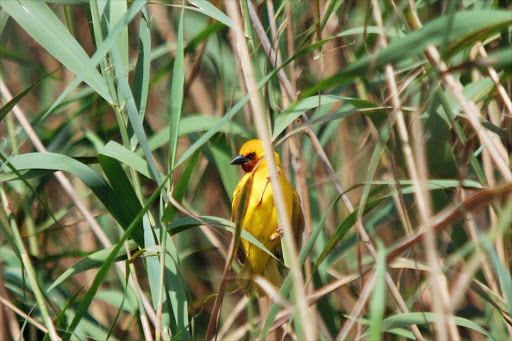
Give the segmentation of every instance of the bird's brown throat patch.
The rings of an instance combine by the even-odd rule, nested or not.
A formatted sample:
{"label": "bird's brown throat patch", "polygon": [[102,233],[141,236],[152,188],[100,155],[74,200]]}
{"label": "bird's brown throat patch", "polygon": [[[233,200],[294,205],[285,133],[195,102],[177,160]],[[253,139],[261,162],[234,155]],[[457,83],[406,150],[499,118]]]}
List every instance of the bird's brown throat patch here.
{"label": "bird's brown throat patch", "polygon": [[241,165],[242,169],[247,173],[252,172],[257,162],[253,161],[248,161],[250,162]]}

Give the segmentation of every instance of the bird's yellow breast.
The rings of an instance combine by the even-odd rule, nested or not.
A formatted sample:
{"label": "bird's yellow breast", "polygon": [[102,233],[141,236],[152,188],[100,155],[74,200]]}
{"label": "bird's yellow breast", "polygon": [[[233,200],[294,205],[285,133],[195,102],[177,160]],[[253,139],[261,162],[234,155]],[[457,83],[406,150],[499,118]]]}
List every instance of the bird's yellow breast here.
{"label": "bird's yellow breast", "polygon": [[[237,282],[246,295],[251,295],[255,290],[260,297],[265,295],[264,291],[255,284],[254,280],[255,276],[262,276],[276,287],[280,287],[283,283],[282,268],[278,262],[282,255],[280,241],[280,231],[274,203],[272,186],[269,180],[268,166],[262,141],[258,140],[249,140],[241,147],[240,152],[231,162],[232,165],[240,165],[246,173],[237,186],[233,194],[232,213],[231,220],[254,236],[265,248],[275,255],[277,259],[272,258],[266,251],[242,238],[237,251],[239,258],[242,263],[242,268],[237,278]],[[283,196],[284,203],[297,249],[300,249],[304,227],[304,219],[299,196],[284,175],[278,154],[273,151],[279,176],[278,177]]]}
{"label": "bird's yellow breast", "polygon": [[[275,233],[279,226],[276,212],[274,204],[272,187],[268,180],[269,174],[265,159],[253,173],[247,173],[241,181],[235,191],[235,196],[240,196],[244,187],[249,186],[247,193],[248,200],[242,227],[262,243],[268,250],[273,251],[280,246],[280,238],[276,238],[271,241],[271,236]],[[269,255],[260,249],[244,239],[241,240],[245,253],[246,259],[252,264],[255,273],[261,273],[268,260]],[[285,206],[289,217],[291,217],[293,202],[293,196],[294,190],[285,177],[282,170],[279,169],[280,172],[279,179],[284,196]],[[241,198],[234,198],[234,203],[238,201]],[[233,206],[234,213],[238,207]]]}

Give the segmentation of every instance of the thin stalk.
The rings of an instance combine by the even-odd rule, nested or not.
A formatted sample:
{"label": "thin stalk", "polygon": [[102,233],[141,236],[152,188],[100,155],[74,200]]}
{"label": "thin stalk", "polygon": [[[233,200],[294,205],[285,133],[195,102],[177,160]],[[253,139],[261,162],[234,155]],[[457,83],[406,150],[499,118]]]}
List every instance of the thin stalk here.
{"label": "thin stalk", "polygon": [[[0,294],[0,303],[2,304],[16,314],[27,321],[41,331],[45,333],[48,333],[48,329],[43,325],[20,309],[14,304],[2,296]],[[13,337],[14,335],[13,339],[19,339],[12,331],[11,333]],[[17,331],[19,334],[19,329]]]}
{"label": "thin stalk", "polygon": [[[337,192],[342,195],[341,198],[345,206],[350,213],[354,212],[354,207],[350,199],[346,194],[344,189],[325,152],[318,138],[310,126],[307,126],[308,120],[306,115],[302,114],[297,121],[305,126],[304,131],[310,140],[322,164],[328,175],[328,177],[333,183]],[[262,25],[256,13],[252,1],[247,1],[252,23],[264,50],[273,66],[276,68],[281,68],[281,63],[277,58],[266,36]],[[386,283],[393,297],[396,301],[400,309],[404,313],[408,313],[409,311],[405,302],[389,273],[386,273]],[[377,259],[377,253],[361,221],[359,219],[356,223],[357,228],[363,242],[374,259]],[[291,85],[291,83],[282,69],[277,72],[278,80],[282,83],[287,95],[291,101],[297,101],[297,96]],[[418,341],[423,339],[417,325],[411,325],[410,327]]]}
{"label": "thin stalk", "polygon": [[[242,69],[245,77],[245,81],[251,100],[250,100],[253,111],[254,119],[259,136],[263,143],[268,165],[269,172],[278,219],[280,226],[284,230],[283,237],[287,248],[290,269],[293,279],[293,284],[297,305],[296,307],[302,329],[302,337],[309,340],[316,339],[315,334],[316,329],[312,314],[307,304],[305,290],[304,281],[302,277],[301,268],[298,262],[297,252],[289,219],[284,206],[284,202],[282,190],[278,177],[277,169],[271,142],[271,136],[267,118],[261,104],[251,60],[242,29],[242,22],[240,14],[240,10],[236,2],[227,0],[225,3],[228,13],[233,22],[232,30],[233,34],[234,45],[237,49],[238,55],[241,61]],[[252,4],[248,2],[249,12]]]}
{"label": "thin stalk", "polygon": [[[506,90],[503,86],[500,81],[499,76],[495,69],[491,66],[487,66],[487,70],[490,77],[496,85],[499,94],[504,104],[508,111],[508,115],[512,115],[512,102]],[[484,47],[482,43],[477,43],[477,47],[478,51],[482,57],[486,58],[488,56]]]}
{"label": "thin stalk", "polygon": [[[438,50],[435,46],[430,46],[426,49],[425,54],[431,65],[437,69],[443,80],[454,97],[459,104],[466,115],[473,129],[479,138],[482,145],[487,148],[493,161],[504,178],[508,182],[512,182],[512,172],[506,161],[506,155],[501,155],[481,123],[480,120],[479,110],[474,102],[467,100],[463,93],[463,88],[459,81],[457,81],[449,71],[448,66],[441,60],[441,56]],[[418,29],[423,26],[415,10],[413,1],[409,0],[410,9],[412,16],[412,23],[413,27]]]}
{"label": "thin stalk", "polygon": [[377,279],[376,271],[374,272],[371,277],[366,283],[363,288],[362,292],[360,293],[359,298],[356,305],[352,311],[349,318],[348,318],[343,327],[338,334],[335,339],[337,340],[344,340],[348,338],[348,335],[353,326],[357,321],[363,309],[367,303],[370,298],[375,286]]}
{"label": "thin stalk", "polygon": [[[148,320],[141,294],[142,292],[139,284],[137,275],[135,267],[132,261],[132,256],[130,250],[129,245],[126,241],[125,244],[126,254],[129,262],[130,274],[134,274],[129,278],[133,280],[134,293],[136,297],[139,310],[139,316],[146,341],[153,341],[153,339]],[[157,337],[161,334],[155,329]]]}
{"label": "thin stalk", "polygon": [[[461,339],[457,331],[449,326],[454,325],[453,318],[448,310],[449,295],[446,283],[446,279],[443,274],[438,259],[436,248],[435,235],[429,227],[431,220],[431,199],[426,186],[427,182],[428,174],[425,157],[422,131],[422,127],[418,117],[414,121],[417,136],[416,141],[417,158],[415,162],[410,144],[406,125],[399,96],[393,68],[392,64],[386,64],[385,70],[388,86],[390,90],[392,102],[395,110],[398,131],[402,144],[402,151],[404,155],[409,175],[413,181],[413,185],[415,189],[415,197],[421,221],[427,228],[429,232],[426,233],[424,241],[428,263],[431,268],[431,287],[434,310],[437,316],[436,323],[436,333],[438,338],[443,340],[448,338],[448,330],[451,330],[450,337],[455,340]],[[378,1],[372,0],[373,17],[380,30],[379,37],[380,48],[387,47],[386,37],[384,31],[381,12]]]}

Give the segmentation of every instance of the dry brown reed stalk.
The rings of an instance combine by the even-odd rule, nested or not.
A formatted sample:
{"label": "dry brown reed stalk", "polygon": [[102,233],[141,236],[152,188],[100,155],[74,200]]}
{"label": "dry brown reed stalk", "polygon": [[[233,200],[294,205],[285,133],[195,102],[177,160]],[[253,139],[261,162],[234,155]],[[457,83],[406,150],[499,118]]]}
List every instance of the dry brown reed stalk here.
{"label": "dry brown reed stalk", "polygon": [[[137,271],[132,260],[132,256],[128,242],[127,241],[124,243],[127,257],[129,263],[130,273],[134,275],[129,277],[133,280],[134,293],[140,306],[143,306],[141,293],[143,292],[139,284],[137,273]],[[141,322],[142,327],[144,336],[146,341],[153,341],[153,337],[150,325],[148,320],[147,313],[145,309],[139,309],[139,318]],[[155,330],[156,334],[159,334],[158,330]]]}
{"label": "dry brown reed stalk", "polygon": [[[309,306],[315,305],[319,300],[324,298],[331,294],[337,290],[346,286],[351,283],[355,282],[357,280],[361,278],[361,273],[352,273],[354,274],[335,276],[336,280],[312,293],[312,294],[307,297],[307,302]],[[285,308],[276,316],[275,320],[270,329],[272,331],[281,326],[289,320],[292,314],[292,310]],[[366,267],[362,272],[362,276],[363,275],[370,271],[370,267]]]}
{"label": "dry brown reed stalk", "polygon": [[[289,144],[291,156],[291,162],[295,177],[297,190],[301,199],[303,209],[305,225],[303,239],[303,241],[307,241],[311,233],[312,227],[311,207],[306,176],[306,164],[303,157],[303,147],[300,138],[297,137],[289,139]],[[288,55],[294,55],[295,51],[291,13],[291,2],[286,3],[286,35]],[[297,93],[295,62],[291,62],[288,69],[292,79],[291,86],[294,92]],[[309,256],[305,263],[305,270],[306,278],[310,277],[311,273],[311,261]],[[283,108],[290,104],[290,99],[286,96],[281,96],[283,103]],[[281,94],[286,93],[280,82]],[[312,287],[307,288],[309,294]]]}
{"label": "dry brown reed stalk", "polygon": [[[303,237],[303,241],[307,241],[311,233],[311,217],[310,204],[307,186],[306,173],[306,168],[303,158],[301,141],[297,136],[293,136],[287,140],[289,149],[284,150],[289,151],[291,155],[291,164],[294,172],[296,183],[296,189],[301,199],[301,203],[303,211],[305,224]],[[294,55],[294,49],[290,3],[289,1],[286,6],[287,20],[281,26],[286,34],[288,42],[287,46],[289,55]],[[275,24],[274,18],[275,14],[272,1],[267,0],[268,19],[271,24],[271,30],[272,40],[277,47],[278,44],[278,30]],[[310,257],[307,257],[304,265],[306,278],[310,277],[312,267]],[[286,108],[290,103],[290,99],[286,96],[280,95],[282,108]],[[280,93],[284,95],[285,89],[280,81]],[[297,93],[296,83],[291,84],[293,92]],[[306,288],[308,295],[313,290],[312,285]],[[295,65],[290,65],[290,74],[296,73],[292,69]],[[290,126],[286,129],[290,131],[292,127]],[[283,161],[289,161],[286,156]],[[275,56],[280,59],[279,55]],[[278,53],[278,49],[274,48]],[[279,32],[284,31],[280,29]],[[289,174],[287,174],[289,179]]]}
{"label": "dry brown reed stalk", "polygon": [[[20,313],[25,314],[24,312],[18,309],[15,305],[10,302],[8,298],[8,294],[4,284],[4,280],[3,276],[0,276],[0,301],[4,306],[0,306],[0,321],[3,321],[4,328],[0,329],[0,339],[7,339],[11,338],[13,339],[20,340],[21,338],[20,326],[16,317],[15,313]],[[4,270],[3,269],[3,265],[4,264],[0,263],[0,271]],[[44,330],[45,334],[47,331],[45,327],[41,326]],[[34,322],[38,323],[37,321]]]}
{"label": "dry brown reed stalk", "polygon": [[221,329],[219,331],[217,335],[218,339],[221,340],[226,339],[227,332],[233,329],[234,324],[239,316],[247,307],[249,300],[248,296],[243,296],[232,310],[229,316],[224,322]]}
{"label": "dry brown reed stalk", "polygon": [[[428,228],[436,231],[450,226],[461,219],[466,212],[477,212],[495,201],[504,200],[512,195],[512,182],[503,186],[490,189],[482,189],[471,195],[461,202],[452,205],[444,209],[432,217],[431,222]],[[423,225],[417,228],[412,236],[403,238],[397,242],[394,246],[390,247],[386,258],[388,263],[398,256],[406,250],[411,248],[420,243],[426,232],[427,226]]]}
{"label": "dry brown reed stalk", "polygon": [[[410,142],[398,92],[394,69],[391,64],[386,64],[385,69],[387,81],[396,118],[397,128],[402,144],[402,151],[404,155],[409,175],[413,182],[415,198],[421,222],[428,227],[430,225],[431,207],[431,200],[430,195],[426,187],[428,176],[426,166],[425,156],[423,148],[423,141],[419,119],[413,118],[417,132],[416,145],[416,160],[414,157]],[[437,255],[435,237],[429,228],[427,228],[428,232],[425,236],[424,241],[426,254],[429,265],[432,269],[430,278],[434,312],[436,313],[436,333],[438,338],[443,340],[448,339],[449,332],[451,339],[456,340],[460,339],[454,323],[453,317],[448,309],[448,290],[446,280],[441,270]],[[372,0],[372,9],[373,17],[380,30],[379,37],[380,48],[385,48],[387,44],[380,7],[378,1]]]}
{"label": "dry brown reed stalk", "polygon": [[[462,92],[462,86],[451,74],[447,66],[441,59],[440,54],[435,46],[428,46],[425,52],[425,55],[432,66],[438,70],[444,83],[457,101],[466,115],[481,144],[486,147],[486,151],[497,168],[508,183],[512,183],[512,174],[508,162],[508,156],[500,140],[498,139],[491,139],[486,129],[484,129],[480,121],[480,117],[479,110],[474,102],[467,100]],[[487,68],[491,78],[497,85],[499,93],[506,107],[510,110],[510,99],[504,90],[499,84],[499,79],[496,73],[492,68]],[[409,8],[411,14],[409,22],[411,26],[417,29],[421,28],[422,24],[415,9],[413,0],[409,0]],[[479,42],[476,46],[482,55],[485,55],[485,51]],[[508,325],[509,333],[512,329]]]}
{"label": "dry brown reed stalk", "polygon": [[222,279],[219,286],[218,293],[217,297],[215,299],[214,306],[212,310],[205,338],[206,341],[212,339],[217,330],[218,318],[219,320],[221,306],[226,289],[227,285],[228,275],[231,270],[231,264],[234,258],[236,251],[236,237],[234,232],[229,245],[225,266],[223,270]]}
{"label": "dry brown reed stalk", "polygon": [[[495,147],[495,143],[501,143],[498,141],[493,142],[489,136],[486,129],[481,125],[479,111],[475,103],[466,99],[462,91],[462,85],[453,76],[450,72],[445,62],[442,61],[440,54],[435,46],[428,46],[425,52],[425,55],[433,67],[437,69],[442,79],[463,110],[480,141],[488,150],[493,161],[499,171],[507,182],[512,182],[512,172],[506,160],[507,156],[500,153],[499,149]],[[418,29],[423,26],[416,12],[413,0],[409,0],[409,6],[411,14],[410,19],[410,23],[413,28]]]}
{"label": "dry brown reed stalk", "polygon": [[242,29],[240,10],[237,3],[232,1],[225,1],[225,5],[229,16],[232,19],[233,47],[236,50],[234,54],[240,58],[245,81],[253,110],[254,119],[259,137],[262,141],[267,158],[270,179],[271,181],[278,220],[283,231],[283,238],[287,249],[289,262],[290,272],[293,279],[293,285],[296,301],[296,310],[301,322],[303,337],[310,340],[316,339],[316,330],[313,316],[306,302],[305,288],[300,265],[298,262],[298,251],[293,240],[293,236],[289,220],[285,209],[282,191],[278,178],[277,171],[270,135],[269,125],[262,107],[250,58],[249,53]]}
{"label": "dry brown reed stalk", "polygon": [[350,331],[358,319],[361,314],[363,309],[368,302],[375,287],[377,277],[377,273],[374,271],[369,280],[366,281],[360,294],[356,305],[340,331],[336,336],[336,340],[346,340],[348,337]]}
{"label": "dry brown reed stalk", "polygon": [[[24,319],[38,329],[44,333],[48,333],[48,329],[43,325],[33,318],[24,312],[2,295],[0,295],[0,302],[8,309]],[[3,326],[4,327],[8,324],[10,327],[11,335],[12,339],[20,339],[20,333],[19,324],[17,327],[17,320],[11,321],[10,317],[8,323],[4,323]],[[6,330],[8,328],[2,328],[2,331]],[[6,320],[1,320],[4,322]]]}
{"label": "dry brown reed stalk", "polygon": [[[512,102],[506,90],[500,81],[499,76],[495,69],[491,66],[487,66],[487,70],[490,77],[496,85],[499,94],[501,98],[503,103],[507,109],[509,115],[512,115]],[[476,46],[480,55],[485,58],[489,57],[482,43],[478,42]]]}

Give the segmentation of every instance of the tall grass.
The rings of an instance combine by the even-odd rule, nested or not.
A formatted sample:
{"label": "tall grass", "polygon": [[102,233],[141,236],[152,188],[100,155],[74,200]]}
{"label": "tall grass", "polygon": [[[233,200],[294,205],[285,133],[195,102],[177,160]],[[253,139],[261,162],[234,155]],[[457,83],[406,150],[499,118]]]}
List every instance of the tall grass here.
{"label": "tall grass", "polygon": [[[507,0],[235,1],[52,1],[0,1],[1,187],[0,234],[0,339],[145,339],[150,340],[333,339],[509,339],[512,334],[512,266],[511,75],[512,4]],[[240,267],[234,256],[237,237],[264,246],[230,220],[232,193],[242,173],[229,163],[245,140],[258,137],[280,153],[284,171],[301,196],[306,225],[302,249],[294,250],[278,191],[275,198],[287,248],[286,280],[278,292],[265,286],[270,298],[245,297],[234,280]]]}

